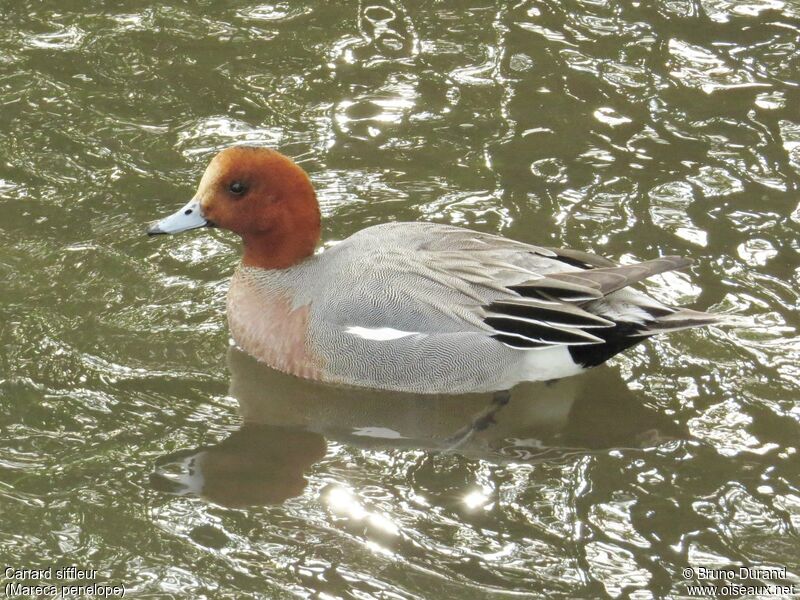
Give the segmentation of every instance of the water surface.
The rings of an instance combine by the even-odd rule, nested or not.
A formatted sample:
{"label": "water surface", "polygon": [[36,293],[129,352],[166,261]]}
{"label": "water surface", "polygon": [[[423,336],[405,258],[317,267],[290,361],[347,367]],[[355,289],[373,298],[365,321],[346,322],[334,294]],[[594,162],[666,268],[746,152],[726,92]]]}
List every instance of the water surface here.
{"label": "water surface", "polygon": [[[560,598],[653,598],[685,596],[684,567],[781,566],[800,574],[800,470],[797,457],[800,379],[800,204],[800,4],[787,0],[538,1],[317,2],[262,4],[235,1],[101,3],[6,0],[0,14],[0,358],[0,564],[23,568],[69,565],[98,569],[98,581],[123,583],[129,597]],[[655,278],[644,287],[663,301],[746,315],[754,327],[681,332],[654,340],[575,380],[518,387],[505,407],[488,397],[424,398],[328,389],[270,372],[229,347],[223,299],[240,251],[235,236],[214,230],[147,240],[143,224],[180,207],[191,195],[207,160],[220,148],[238,141],[269,145],[297,158],[319,189],[327,245],[369,225],[392,220],[422,220],[461,225],[533,243],[587,249],[626,263],[676,253],[696,259],[692,269]]]}

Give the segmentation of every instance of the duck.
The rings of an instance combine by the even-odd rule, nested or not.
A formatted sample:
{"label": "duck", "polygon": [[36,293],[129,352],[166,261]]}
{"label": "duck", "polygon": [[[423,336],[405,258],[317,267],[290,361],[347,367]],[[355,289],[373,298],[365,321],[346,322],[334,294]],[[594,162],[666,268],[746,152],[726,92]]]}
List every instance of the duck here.
{"label": "duck", "polygon": [[148,235],[171,234],[214,226],[240,235],[243,248],[241,261],[232,276],[227,296],[227,320],[234,343],[260,362],[278,371],[326,383],[423,394],[506,393],[520,382],[556,380],[577,375],[656,335],[716,323],[721,315],[665,304],[632,286],[650,277],[691,265],[689,258],[669,255],[627,265],[587,252],[536,245],[452,225],[429,222],[389,222],[367,227],[321,251],[321,212],[309,174],[287,156],[267,147],[236,145],[225,148],[213,157],[201,178],[195,196],[181,209],[147,227]]}

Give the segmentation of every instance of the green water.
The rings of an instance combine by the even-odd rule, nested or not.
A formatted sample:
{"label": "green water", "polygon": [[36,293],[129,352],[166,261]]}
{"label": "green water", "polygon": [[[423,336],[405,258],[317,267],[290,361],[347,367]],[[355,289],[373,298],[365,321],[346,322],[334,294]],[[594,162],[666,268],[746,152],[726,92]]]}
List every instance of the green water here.
{"label": "green water", "polygon": [[[797,457],[800,383],[800,260],[800,5],[796,0],[488,1],[249,3],[240,0],[160,3],[3,0],[0,11],[0,567],[97,569],[96,583],[125,585],[126,597],[155,598],[687,598],[684,567],[784,566],[791,582],[800,574],[800,462]],[[593,251],[624,262],[677,253],[696,259],[690,271],[654,278],[645,289],[664,301],[719,311],[735,311],[753,321],[752,328],[687,331],[654,340],[577,379],[515,389],[509,406],[495,407],[486,397],[419,398],[326,388],[267,371],[229,347],[223,299],[239,253],[237,239],[227,232],[203,231],[152,240],[143,235],[145,224],[178,208],[191,197],[204,165],[217,149],[239,141],[271,145],[301,161],[320,192],[326,244],[388,219],[454,223],[530,242]]]}

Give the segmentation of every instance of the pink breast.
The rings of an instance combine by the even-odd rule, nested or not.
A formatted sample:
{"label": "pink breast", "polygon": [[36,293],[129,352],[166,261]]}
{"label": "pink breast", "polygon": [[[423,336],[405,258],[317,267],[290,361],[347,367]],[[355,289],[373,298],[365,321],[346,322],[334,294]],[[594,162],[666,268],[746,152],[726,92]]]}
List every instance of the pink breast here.
{"label": "pink breast", "polygon": [[285,293],[258,290],[247,281],[234,277],[228,295],[227,308],[229,325],[233,338],[240,347],[260,361],[278,370],[302,377],[314,379],[322,379],[322,361],[310,352],[307,342],[309,306],[305,305],[293,309],[291,301]]}

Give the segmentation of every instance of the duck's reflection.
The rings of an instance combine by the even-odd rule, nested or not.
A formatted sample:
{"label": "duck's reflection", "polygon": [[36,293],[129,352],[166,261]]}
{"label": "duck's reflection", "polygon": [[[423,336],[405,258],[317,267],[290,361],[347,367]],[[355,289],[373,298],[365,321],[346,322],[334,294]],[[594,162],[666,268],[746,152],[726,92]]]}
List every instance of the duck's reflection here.
{"label": "duck's reflection", "polygon": [[361,447],[389,449],[413,448],[455,453],[496,462],[546,460],[566,454],[605,448],[653,446],[667,440],[685,437],[683,430],[662,414],[641,404],[643,400],[630,391],[614,369],[602,368],[580,376],[554,382],[517,386],[509,398],[502,395],[421,396],[354,388],[335,387],[306,381],[271,370],[233,347],[227,355],[231,375],[230,394],[238,400],[244,425],[219,444],[162,456],[151,479],[155,488],[171,493],[197,495],[227,507],[278,503],[302,493],[307,469],[325,456],[328,440]]}
{"label": "duck's reflection", "polygon": [[182,451],[164,456],[156,462],[156,470],[151,476],[151,483],[155,488],[171,494],[200,496],[220,505],[236,507],[278,503],[301,494],[306,485],[304,471],[326,455],[326,440],[317,433],[287,428],[245,423],[242,427],[217,445]]}

